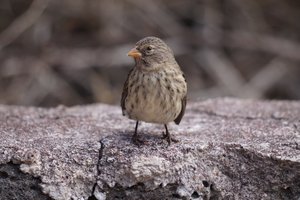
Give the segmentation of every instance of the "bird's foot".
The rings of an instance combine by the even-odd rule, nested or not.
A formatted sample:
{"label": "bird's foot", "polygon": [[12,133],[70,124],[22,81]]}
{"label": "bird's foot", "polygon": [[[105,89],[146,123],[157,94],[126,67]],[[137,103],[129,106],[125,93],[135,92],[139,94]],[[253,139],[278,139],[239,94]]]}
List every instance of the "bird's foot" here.
{"label": "bird's foot", "polygon": [[169,145],[172,143],[170,142],[178,143],[179,141],[179,140],[174,138],[163,132],[163,134],[162,139],[166,139]]}
{"label": "bird's foot", "polygon": [[132,137],[132,141],[135,145],[140,146],[145,144],[146,142],[139,138],[139,137],[135,135]]}

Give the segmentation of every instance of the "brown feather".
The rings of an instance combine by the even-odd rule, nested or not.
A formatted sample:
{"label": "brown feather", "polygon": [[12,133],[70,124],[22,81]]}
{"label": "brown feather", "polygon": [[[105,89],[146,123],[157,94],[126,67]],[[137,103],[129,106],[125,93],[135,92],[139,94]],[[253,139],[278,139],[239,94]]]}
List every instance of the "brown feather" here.
{"label": "brown feather", "polygon": [[128,93],[128,89],[129,77],[133,70],[134,69],[131,69],[128,74],[127,78],[124,84],[122,94],[121,103],[122,113],[124,117],[125,115],[125,101],[127,97]]}
{"label": "brown feather", "polygon": [[177,125],[180,123],[183,116],[185,112],[187,99],[187,96],[183,96],[185,97],[183,98],[181,104],[182,102],[182,106],[181,111],[174,121]]}
{"label": "brown feather", "polygon": [[[181,112],[180,112],[174,121],[178,126],[181,121],[182,117],[183,117],[185,112],[187,99],[187,95],[185,95],[182,100],[181,102],[182,104]],[[184,80],[186,83],[186,79],[184,74],[182,73],[183,78],[184,76]]]}

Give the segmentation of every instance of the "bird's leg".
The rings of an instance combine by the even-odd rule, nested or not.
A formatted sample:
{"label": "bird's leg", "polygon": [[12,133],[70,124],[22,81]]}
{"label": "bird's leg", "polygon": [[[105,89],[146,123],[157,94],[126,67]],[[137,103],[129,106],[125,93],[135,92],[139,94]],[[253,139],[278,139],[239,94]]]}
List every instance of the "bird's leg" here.
{"label": "bird's leg", "polygon": [[[166,130],[166,134],[165,132],[162,132],[162,139],[166,139],[168,136],[167,131],[168,133],[168,129],[166,124],[164,124]],[[170,135],[170,134],[169,133],[169,135]]]}
{"label": "bird's leg", "polygon": [[165,139],[167,136],[167,134],[163,132],[162,133],[162,139]]}
{"label": "bird's leg", "polygon": [[138,138],[137,130],[138,130],[139,121],[136,121],[135,131],[133,136],[132,137],[133,143],[137,145],[139,145],[145,142],[143,142],[143,141]]}
{"label": "bird's leg", "polygon": [[166,134],[163,134],[163,139],[167,139],[168,144],[170,145],[172,140],[174,142],[176,143],[179,142],[177,139],[171,138],[171,136],[169,132],[166,124],[164,124],[166,132]]}
{"label": "bird's leg", "polygon": [[171,143],[171,137],[166,124],[164,124],[166,132],[165,137],[164,135],[165,139],[167,139],[168,144],[170,145]]}
{"label": "bird's leg", "polygon": [[137,133],[139,121],[136,121],[135,131],[133,137],[137,137]]}

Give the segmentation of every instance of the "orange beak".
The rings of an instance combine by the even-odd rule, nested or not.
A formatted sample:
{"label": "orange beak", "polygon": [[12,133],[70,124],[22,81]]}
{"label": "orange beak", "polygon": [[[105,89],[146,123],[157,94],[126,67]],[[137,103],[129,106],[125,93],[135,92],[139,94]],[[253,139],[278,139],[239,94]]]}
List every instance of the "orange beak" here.
{"label": "orange beak", "polygon": [[130,50],[127,55],[134,58],[140,58],[142,56],[141,52],[140,52],[135,48],[134,48]]}

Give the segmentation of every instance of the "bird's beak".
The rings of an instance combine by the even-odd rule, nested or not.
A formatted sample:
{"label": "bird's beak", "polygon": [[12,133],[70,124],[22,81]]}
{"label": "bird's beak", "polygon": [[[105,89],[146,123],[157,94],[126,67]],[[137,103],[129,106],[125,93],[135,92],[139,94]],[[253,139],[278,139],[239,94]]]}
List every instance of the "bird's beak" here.
{"label": "bird's beak", "polygon": [[134,58],[140,58],[142,55],[140,51],[139,51],[135,48],[134,48],[130,50],[127,55]]}

